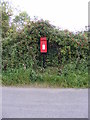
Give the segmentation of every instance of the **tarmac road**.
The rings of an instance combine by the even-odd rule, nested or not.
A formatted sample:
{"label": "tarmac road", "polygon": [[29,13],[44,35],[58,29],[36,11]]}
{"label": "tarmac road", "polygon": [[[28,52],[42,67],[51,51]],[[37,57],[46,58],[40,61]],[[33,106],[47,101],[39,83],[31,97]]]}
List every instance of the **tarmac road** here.
{"label": "tarmac road", "polygon": [[88,118],[88,89],[61,89],[43,88],[23,88],[7,87],[3,87],[2,90],[2,114],[3,118]]}

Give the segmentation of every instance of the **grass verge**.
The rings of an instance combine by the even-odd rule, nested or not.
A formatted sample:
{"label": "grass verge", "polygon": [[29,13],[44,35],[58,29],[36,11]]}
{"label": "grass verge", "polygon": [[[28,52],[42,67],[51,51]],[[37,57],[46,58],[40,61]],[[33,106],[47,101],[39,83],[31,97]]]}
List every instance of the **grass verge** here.
{"label": "grass verge", "polygon": [[81,67],[80,65],[82,64],[79,64],[78,69],[75,69],[75,64],[71,63],[66,65],[65,65],[63,69],[61,74],[59,74],[59,72],[57,71],[59,71],[57,67],[48,67],[45,69],[39,68],[36,70],[31,69],[31,68],[24,70],[23,68],[15,69],[8,69],[7,71],[3,71],[2,74],[2,84],[6,86],[25,86],[42,87],[53,87],[57,88],[55,87],[62,88],[88,88],[88,70],[86,66]]}

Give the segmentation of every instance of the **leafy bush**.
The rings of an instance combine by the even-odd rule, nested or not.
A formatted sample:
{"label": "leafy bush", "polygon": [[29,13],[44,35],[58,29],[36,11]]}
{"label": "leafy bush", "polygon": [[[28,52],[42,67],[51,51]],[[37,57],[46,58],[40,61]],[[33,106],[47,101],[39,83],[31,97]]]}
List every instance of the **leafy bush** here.
{"label": "leafy bush", "polygon": [[[1,9],[2,7],[2,38],[3,36],[2,45],[2,60],[3,80],[3,84],[7,85],[22,84],[34,84],[35,82],[48,84],[51,86],[73,87],[82,87],[86,86],[87,88],[87,59],[89,54],[88,37],[88,32],[81,32],[75,33],[71,32],[68,30],[61,30],[56,27],[49,22],[49,21],[41,19],[41,20],[36,19],[32,21],[31,22],[30,17],[26,12],[22,12],[15,16],[15,17],[12,21],[9,21],[11,16],[12,15],[10,11],[12,11],[9,7],[7,3],[3,2],[0,6]],[[46,68],[44,74],[42,69],[39,73],[37,71],[39,67],[42,67],[43,61],[43,56],[40,52],[40,37],[43,37],[46,36],[48,45],[48,51],[45,57],[45,64]],[[6,20],[5,18],[6,15]]]}

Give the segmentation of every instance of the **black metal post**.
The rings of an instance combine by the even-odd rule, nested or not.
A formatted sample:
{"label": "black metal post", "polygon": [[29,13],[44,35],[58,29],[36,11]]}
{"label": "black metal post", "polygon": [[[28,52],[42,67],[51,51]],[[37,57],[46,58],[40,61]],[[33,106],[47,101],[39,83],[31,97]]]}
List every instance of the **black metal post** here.
{"label": "black metal post", "polygon": [[43,52],[43,68],[45,68],[45,54]]}

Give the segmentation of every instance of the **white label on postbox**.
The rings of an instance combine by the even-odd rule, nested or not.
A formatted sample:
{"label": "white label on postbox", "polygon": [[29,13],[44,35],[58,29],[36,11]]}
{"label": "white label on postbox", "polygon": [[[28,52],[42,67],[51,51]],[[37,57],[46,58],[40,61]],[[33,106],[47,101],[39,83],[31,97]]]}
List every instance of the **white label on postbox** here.
{"label": "white label on postbox", "polygon": [[45,44],[43,44],[42,47],[43,50],[45,50]]}

